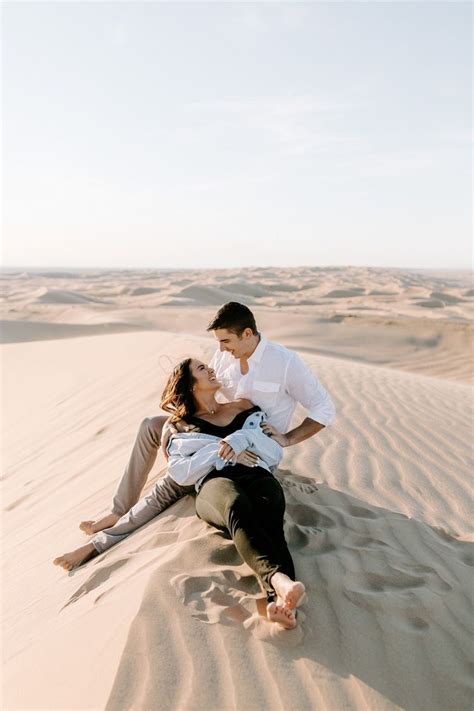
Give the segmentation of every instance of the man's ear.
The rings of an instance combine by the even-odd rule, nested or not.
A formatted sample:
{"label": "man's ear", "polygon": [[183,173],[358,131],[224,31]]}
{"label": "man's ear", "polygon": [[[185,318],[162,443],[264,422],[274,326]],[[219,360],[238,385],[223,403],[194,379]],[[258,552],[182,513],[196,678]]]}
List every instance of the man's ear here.
{"label": "man's ear", "polygon": [[247,339],[253,336],[253,332],[251,328],[247,327],[248,328],[245,328],[242,334],[243,337]]}

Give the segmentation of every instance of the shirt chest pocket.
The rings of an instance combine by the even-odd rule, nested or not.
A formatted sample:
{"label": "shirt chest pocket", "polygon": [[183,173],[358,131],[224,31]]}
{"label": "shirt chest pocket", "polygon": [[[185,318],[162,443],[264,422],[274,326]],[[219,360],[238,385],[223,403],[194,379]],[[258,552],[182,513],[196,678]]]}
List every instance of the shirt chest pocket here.
{"label": "shirt chest pocket", "polygon": [[253,389],[252,398],[253,402],[264,410],[269,407],[274,406],[279,396],[281,385],[275,382],[255,380],[253,384]]}

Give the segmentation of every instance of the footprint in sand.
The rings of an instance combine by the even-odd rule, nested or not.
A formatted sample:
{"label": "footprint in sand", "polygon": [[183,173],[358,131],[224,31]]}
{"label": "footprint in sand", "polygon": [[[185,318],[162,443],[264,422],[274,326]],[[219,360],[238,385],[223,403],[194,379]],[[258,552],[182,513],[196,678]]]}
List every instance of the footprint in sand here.
{"label": "footprint in sand", "polygon": [[308,505],[300,504],[287,504],[286,511],[289,519],[296,524],[303,527],[313,529],[317,532],[319,532],[323,529],[335,528],[336,524],[335,521],[327,515],[321,512],[315,508]]}
{"label": "footprint in sand", "polygon": [[430,626],[428,622],[420,616],[412,615],[408,615],[400,619],[398,623],[398,626],[411,632],[420,633],[426,632]]}
{"label": "footprint in sand", "polygon": [[310,479],[298,481],[292,478],[286,477],[279,477],[279,480],[284,490],[291,491],[299,492],[305,494],[312,494],[317,493],[318,489],[314,483]]}
{"label": "footprint in sand", "polygon": [[452,590],[452,586],[440,577],[434,569],[427,566],[417,565],[406,565],[410,572],[391,567],[389,572],[383,574],[377,573],[360,573],[348,575],[344,593],[345,597],[358,606],[368,610],[373,610],[381,607],[386,608],[387,604],[393,604],[393,601],[388,602],[394,595],[398,598],[405,597],[407,604],[415,600],[413,596],[416,589],[424,589],[441,593],[446,593]]}
{"label": "footprint in sand", "polygon": [[193,617],[208,624],[220,623],[226,625],[238,623],[242,624],[250,618],[252,614],[243,603],[249,599],[257,597],[262,594],[254,575],[247,576],[239,575],[231,571],[222,571],[221,574],[202,577],[195,577],[184,574],[179,575],[170,580],[172,585],[181,601],[189,610]]}

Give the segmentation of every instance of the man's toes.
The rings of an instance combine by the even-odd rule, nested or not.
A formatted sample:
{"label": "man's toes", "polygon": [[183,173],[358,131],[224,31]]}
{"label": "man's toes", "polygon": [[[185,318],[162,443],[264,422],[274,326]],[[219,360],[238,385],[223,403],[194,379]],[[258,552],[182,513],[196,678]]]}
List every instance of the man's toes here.
{"label": "man's toes", "polygon": [[296,607],[303,603],[304,599],[306,596],[304,585],[300,584],[294,588],[291,595],[291,604]]}

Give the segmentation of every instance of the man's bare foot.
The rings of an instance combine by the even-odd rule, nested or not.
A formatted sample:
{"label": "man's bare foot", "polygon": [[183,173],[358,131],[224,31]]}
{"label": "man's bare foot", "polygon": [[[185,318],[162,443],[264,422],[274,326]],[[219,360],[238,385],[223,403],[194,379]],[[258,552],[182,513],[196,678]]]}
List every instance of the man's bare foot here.
{"label": "man's bare foot", "polygon": [[267,607],[267,619],[272,622],[279,624],[286,629],[293,629],[297,626],[297,622],[295,612],[287,607],[280,605],[275,602],[270,602]]}
{"label": "man's bare foot", "polygon": [[96,521],[82,521],[79,527],[82,531],[88,535],[93,535],[99,532],[104,529],[111,527],[120,519],[120,515],[112,513]]}
{"label": "man's bare foot", "polygon": [[278,602],[282,602],[288,609],[294,609],[303,603],[306,597],[305,587],[301,582],[291,580],[289,577],[282,573],[278,572],[273,575],[270,582],[276,592],[279,599]]}
{"label": "man's bare foot", "polygon": [[53,564],[63,567],[65,570],[69,571],[78,566],[84,563],[98,553],[92,543],[89,543],[59,557],[53,560]]}

